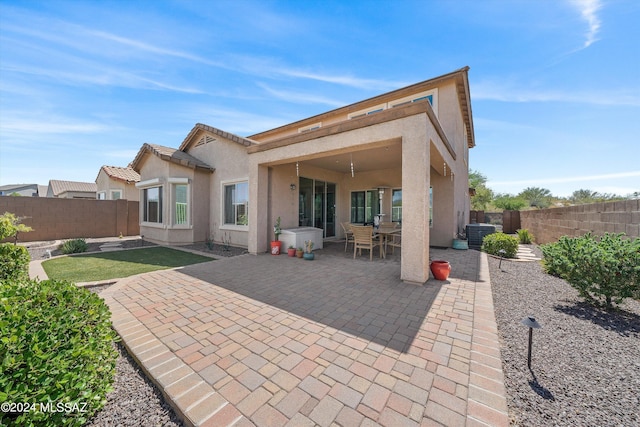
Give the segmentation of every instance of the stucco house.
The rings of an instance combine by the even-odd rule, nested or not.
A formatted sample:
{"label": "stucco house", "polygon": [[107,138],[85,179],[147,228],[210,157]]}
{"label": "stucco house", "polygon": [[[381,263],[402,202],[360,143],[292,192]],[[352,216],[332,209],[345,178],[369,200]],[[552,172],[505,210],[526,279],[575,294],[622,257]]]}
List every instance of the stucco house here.
{"label": "stucco house", "polygon": [[0,196],[7,196],[16,195],[30,197],[45,197],[47,192],[47,186],[40,185],[36,184],[12,184],[0,186]]}
{"label": "stucco house", "polygon": [[340,222],[371,223],[376,215],[381,214],[384,221],[402,222],[401,278],[408,282],[423,283],[429,278],[429,245],[451,247],[452,240],[468,221],[470,205],[468,190],[468,150],[475,145],[468,77],[469,67],[245,138],[202,124],[197,123],[177,149],[145,143],[130,166],[140,174],[141,233],[148,239],[174,244],[227,239],[234,245],[246,247],[253,254],[265,252],[273,235],[273,223],[280,216],[282,228],[313,227],[320,230],[323,239],[344,238]]}
{"label": "stucco house", "polygon": [[114,200],[123,199],[135,201],[139,201],[139,191],[134,184],[140,181],[140,174],[130,167],[126,167],[108,166],[104,165],[100,169],[95,181],[97,188],[97,199],[102,200]]}
{"label": "stucco house", "polygon": [[46,197],[82,199],[95,199],[96,195],[97,187],[95,183],[58,180],[50,180],[47,189]]}

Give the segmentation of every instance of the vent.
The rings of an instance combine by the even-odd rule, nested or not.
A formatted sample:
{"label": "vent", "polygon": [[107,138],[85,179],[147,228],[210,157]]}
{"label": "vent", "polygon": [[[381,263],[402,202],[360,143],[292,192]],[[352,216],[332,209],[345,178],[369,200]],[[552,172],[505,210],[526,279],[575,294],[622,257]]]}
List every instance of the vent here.
{"label": "vent", "polygon": [[197,147],[200,146],[216,141],[216,138],[214,138],[209,135],[204,135],[198,142],[195,146]]}

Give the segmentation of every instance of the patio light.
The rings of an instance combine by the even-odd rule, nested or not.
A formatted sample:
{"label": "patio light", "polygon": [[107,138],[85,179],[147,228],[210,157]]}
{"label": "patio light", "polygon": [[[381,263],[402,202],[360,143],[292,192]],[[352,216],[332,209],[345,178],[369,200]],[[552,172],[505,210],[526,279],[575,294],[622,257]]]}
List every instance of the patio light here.
{"label": "patio light", "polygon": [[521,323],[529,328],[528,354],[528,368],[531,369],[531,363],[532,345],[533,329],[539,329],[543,327],[536,321],[533,315],[531,315],[521,321]]}
{"label": "patio light", "polygon": [[293,183],[291,184],[290,185],[290,189],[291,191],[295,191],[296,187],[297,186]]}

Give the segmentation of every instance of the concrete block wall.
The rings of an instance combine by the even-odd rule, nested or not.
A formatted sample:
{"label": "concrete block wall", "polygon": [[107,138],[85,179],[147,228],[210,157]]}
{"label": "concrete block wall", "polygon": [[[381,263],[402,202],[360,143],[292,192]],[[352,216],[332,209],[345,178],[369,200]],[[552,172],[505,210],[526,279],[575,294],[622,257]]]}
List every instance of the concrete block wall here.
{"label": "concrete block wall", "polygon": [[566,235],[573,237],[580,236],[589,232],[599,235],[606,233],[624,233],[631,238],[640,238],[640,200],[626,200],[624,201],[607,202],[548,209],[524,211],[520,211],[521,228],[527,229],[534,234],[536,243],[543,244],[557,241],[561,236]]}
{"label": "concrete block wall", "polygon": [[126,200],[95,200],[2,196],[0,200],[0,214],[10,212],[19,217],[24,217],[22,223],[31,227],[35,230],[28,233],[22,233],[17,237],[21,242],[42,241],[76,238],[109,237],[138,235],[139,231],[139,202]]}

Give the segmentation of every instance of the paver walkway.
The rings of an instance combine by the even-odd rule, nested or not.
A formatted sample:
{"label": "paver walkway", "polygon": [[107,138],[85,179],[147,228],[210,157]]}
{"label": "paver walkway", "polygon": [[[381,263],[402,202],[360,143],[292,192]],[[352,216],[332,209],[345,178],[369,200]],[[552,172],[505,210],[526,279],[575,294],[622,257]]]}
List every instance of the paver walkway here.
{"label": "paver walkway", "polygon": [[432,259],[446,259],[453,265],[449,282],[429,280],[423,287],[401,283],[399,262],[354,260],[322,249],[311,262],[280,255],[239,256],[173,270],[153,272],[122,280],[102,293],[113,313],[113,324],[131,353],[154,379],[188,425],[208,426],[359,425],[411,426],[415,425],[476,426],[508,426],[508,418],[497,332],[486,256],[476,251],[432,250]]}

